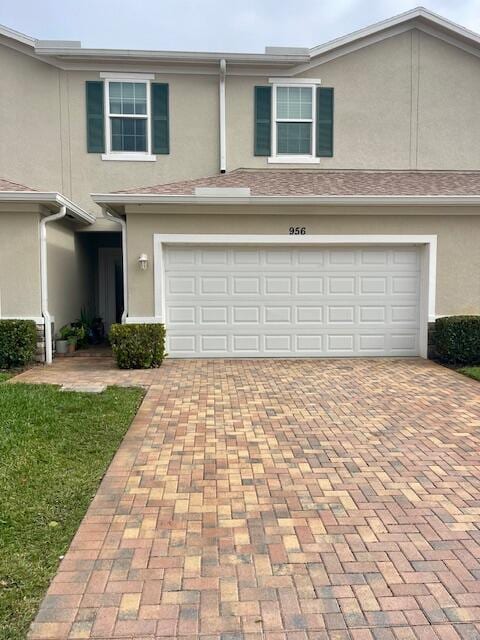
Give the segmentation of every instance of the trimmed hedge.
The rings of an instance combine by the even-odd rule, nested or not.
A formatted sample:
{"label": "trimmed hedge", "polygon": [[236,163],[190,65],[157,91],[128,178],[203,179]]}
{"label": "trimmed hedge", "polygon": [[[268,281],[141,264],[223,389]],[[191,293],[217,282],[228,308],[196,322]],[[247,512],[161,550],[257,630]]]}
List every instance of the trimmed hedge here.
{"label": "trimmed hedge", "polygon": [[0,368],[7,369],[14,367],[20,367],[24,366],[33,360],[36,352],[37,336],[37,331],[35,322],[31,320],[0,320]]}
{"label": "trimmed hedge", "polygon": [[142,369],[155,368],[160,366],[165,356],[165,326],[162,324],[131,324],[127,325],[115,324],[111,326],[109,338],[118,367],[122,369]]}
{"label": "trimmed hedge", "polygon": [[480,363],[480,316],[469,315],[461,316],[440,317],[435,321],[434,340],[435,347],[439,358],[446,362],[454,364],[475,364]]}

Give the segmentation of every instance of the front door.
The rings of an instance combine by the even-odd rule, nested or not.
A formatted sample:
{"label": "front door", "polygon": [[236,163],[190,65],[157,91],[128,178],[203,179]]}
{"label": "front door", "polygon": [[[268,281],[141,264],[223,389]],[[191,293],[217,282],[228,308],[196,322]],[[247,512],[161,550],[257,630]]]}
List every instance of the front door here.
{"label": "front door", "polygon": [[99,314],[102,318],[105,326],[105,332],[108,334],[111,324],[120,322],[123,311],[123,286],[122,263],[122,252],[121,248],[99,248],[98,253],[98,271],[99,281],[98,285],[99,297],[98,303]]}

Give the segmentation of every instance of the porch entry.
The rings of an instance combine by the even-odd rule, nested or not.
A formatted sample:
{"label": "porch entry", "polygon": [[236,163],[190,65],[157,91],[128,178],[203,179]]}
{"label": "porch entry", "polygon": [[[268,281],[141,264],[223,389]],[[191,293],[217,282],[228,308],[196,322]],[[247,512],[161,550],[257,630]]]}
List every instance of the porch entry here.
{"label": "porch entry", "polygon": [[112,324],[120,322],[123,311],[123,287],[122,264],[122,249],[117,247],[99,247],[98,252],[98,311],[104,322],[105,332],[107,335]]}

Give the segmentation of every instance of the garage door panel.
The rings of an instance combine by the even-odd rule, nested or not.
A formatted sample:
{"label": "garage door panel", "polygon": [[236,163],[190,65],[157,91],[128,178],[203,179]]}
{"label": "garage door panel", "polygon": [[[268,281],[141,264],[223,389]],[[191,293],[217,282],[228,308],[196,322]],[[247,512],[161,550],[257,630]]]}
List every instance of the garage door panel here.
{"label": "garage door panel", "polygon": [[242,324],[244,323],[257,324],[260,322],[260,318],[261,308],[252,306],[248,307],[234,306],[232,308],[232,322],[235,324]]}
{"label": "garage door panel", "polygon": [[387,277],[376,276],[372,276],[359,276],[359,295],[387,295]]}
{"label": "garage door panel", "polygon": [[167,323],[178,324],[187,324],[194,325],[196,321],[196,307],[192,306],[173,306],[168,307],[167,316]]}
{"label": "garage door panel", "polygon": [[420,263],[418,250],[414,248],[360,247],[356,248],[290,247],[269,248],[235,247],[198,247],[167,247],[165,253],[165,296],[167,311],[167,348],[171,356],[186,357],[255,357],[336,357],[388,355],[417,355],[419,347],[419,319]]}
{"label": "garage door panel", "polygon": [[317,324],[321,323],[323,318],[323,307],[315,305],[303,306],[298,306],[298,304],[295,308],[295,321],[298,325],[307,323],[310,324],[312,323]]}
{"label": "garage door panel", "polygon": [[387,309],[385,306],[369,305],[363,305],[359,307],[359,322],[363,324],[378,323],[384,323],[386,319],[387,315]]}
{"label": "garage door panel", "polygon": [[335,324],[340,323],[344,324],[345,323],[353,324],[355,320],[355,307],[350,305],[334,306],[327,306],[327,322]]}
{"label": "garage door panel", "polygon": [[291,323],[292,319],[292,308],[289,306],[265,306],[264,309],[264,320],[265,324],[272,323]]}

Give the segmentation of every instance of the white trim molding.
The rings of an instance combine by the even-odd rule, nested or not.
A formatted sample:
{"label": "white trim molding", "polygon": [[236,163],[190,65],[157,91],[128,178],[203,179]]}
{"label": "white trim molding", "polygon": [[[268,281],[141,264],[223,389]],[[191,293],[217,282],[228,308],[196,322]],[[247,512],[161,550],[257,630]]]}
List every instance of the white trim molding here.
{"label": "white trim molding", "polygon": [[271,156],[266,159],[269,164],[320,164],[320,158],[309,155],[304,156],[300,155],[278,155],[274,156]]}
{"label": "white trim molding", "polygon": [[[155,76],[152,74],[130,74],[125,75],[117,73],[103,74],[99,75],[104,78],[104,114],[106,153],[102,154],[101,159],[105,161],[139,161],[150,162],[156,160],[156,156],[151,153],[152,147],[151,81]],[[139,114],[111,113],[110,108],[110,83],[131,83],[145,85],[146,99],[146,110],[145,114]],[[146,121],[146,149],[143,151],[116,151],[112,150],[112,120],[115,118],[121,119],[142,120]]]}
{"label": "white trim molding", "polygon": [[104,161],[124,161],[147,162],[151,162],[156,161],[157,158],[156,155],[148,154],[143,154],[139,152],[110,152],[112,153],[102,154],[100,158]]}
{"label": "white trim molding", "polygon": [[125,324],[155,324],[160,323],[163,321],[159,318],[155,317],[140,317],[130,316],[126,318]]}
{"label": "white trim molding", "polygon": [[279,245],[289,246],[344,245],[348,246],[365,245],[406,245],[423,247],[421,258],[420,327],[420,357],[428,358],[428,323],[435,321],[436,297],[437,244],[437,235],[392,235],[378,234],[322,235],[300,236],[258,234],[254,235],[234,234],[154,234],[154,290],[155,320],[148,321],[165,322],[166,316],[165,287],[164,246],[169,245],[250,245],[258,246]]}
{"label": "white trim molding", "polygon": [[[389,195],[301,196],[228,196],[219,191],[218,195],[202,196],[193,194],[185,195],[146,193],[90,193],[92,199],[98,204],[118,205],[139,204],[210,204],[224,205],[231,204],[288,206],[286,205],[315,206],[354,206],[358,207],[367,206],[371,207],[384,206],[404,206],[408,205],[438,207],[480,207],[480,196],[476,195]],[[434,211],[434,215],[478,215],[480,210],[474,211],[470,213],[439,209]],[[325,208],[325,213],[331,215],[337,212]],[[225,209],[221,208],[218,213],[225,214]],[[379,211],[379,215],[388,215],[383,211]],[[348,215],[352,215],[352,211],[347,211]],[[407,210],[404,215],[410,215]]]}
{"label": "white trim molding", "polygon": [[155,78],[155,74],[145,73],[125,73],[111,72],[100,72],[100,78],[104,79],[108,79],[116,81],[130,81],[135,82],[151,80]]}
{"label": "white trim molding", "polygon": [[320,85],[322,81],[318,78],[314,79],[308,78],[297,78],[286,76],[281,77],[272,77],[268,79],[269,83],[273,84],[304,85]]}

